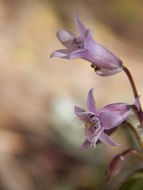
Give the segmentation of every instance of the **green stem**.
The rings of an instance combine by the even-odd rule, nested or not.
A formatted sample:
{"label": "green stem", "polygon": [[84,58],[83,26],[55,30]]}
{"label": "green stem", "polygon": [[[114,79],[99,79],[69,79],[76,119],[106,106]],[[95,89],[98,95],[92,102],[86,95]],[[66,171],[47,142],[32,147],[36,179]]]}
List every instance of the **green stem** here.
{"label": "green stem", "polygon": [[143,150],[143,140],[142,140],[140,132],[138,128],[137,129],[130,123],[126,121],[125,123],[132,131],[135,135],[137,140]]}

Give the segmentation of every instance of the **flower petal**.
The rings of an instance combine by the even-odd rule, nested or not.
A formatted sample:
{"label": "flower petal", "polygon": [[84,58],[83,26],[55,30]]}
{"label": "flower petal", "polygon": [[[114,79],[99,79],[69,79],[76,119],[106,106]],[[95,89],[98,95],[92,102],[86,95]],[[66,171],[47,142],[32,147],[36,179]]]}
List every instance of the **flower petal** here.
{"label": "flower petal", "polygon": [[81,50],[77,50],[70,53],[68,58],[71,59],[78,58],[82,58],[84,53],[88,50],[85,49],[79,49]]}
{"label": "flower petal", "polygon": [[122,115],[123,114],[129,110],[129,105],[125,103],[112,103],[114,104],[110,104],[104,107],[104,109],[103,107],[101,111],[105,111],[116,112]]}
{"label": "flower petal", "polygon": [[81,147],[84,149],[86,148],[90,148],[91,144],[91,143],[87,138],[84,143],[83,143]]}
{"label": "flower petal", "polygon": [[90,112],[96,113],[96,108],[95,101],[93,95],[94,89],[93,88],[89,90],[87,101],[87,107]]}
{"label": "flower petal", "polygon": [[83,37],[84,37],[86,32],[86,28],[81,22],[79,19],[78,15],[76,15],[75,18],[75,22],[78,30],[82,38]]}
{"label": "flower petal", "polygon": [[66,49],[63,49],[55,51],[50,55],[51,59],[53,57],[55,57],[68,58],[68,56],[70,53],[70,51]]}
{"label": "flower petal", "polygon": [[75,35],[73,33],[66,30],[60,30],[57,32],[57,36],[59,40],[64,46],[70,50],[74,49],[73,48],[73,47],[72,43],[75,38]]}
{"label": "flower petal", "polygon": [[88,45],[89,47],[91,42],[92,43],[94,41],[93,38],[93,31],[92,33],[91,29],[87,29],[84,37],[85,47],[86,48],[88,49]]}
{"label": "flower petal", "polygon": [[96,130],[96,134],[94,131],[94,138],[93,138],[91,143],[91,147],[96,147],[96,144],[98,140],[99,139],[101,134],[102,134],[102,128],[98,128],[100,129]]}
{"label": "flower petal", "polygon": [[110,129],[118,126],[126,120],[130,113],[130,110],[128,105],[123,103],[114,103],[116,104],[111,104],[107,106],[106,106],[102,109],[99,111],[99,117],[104,129]]}
{"label": "flower petal", "polygon": [[91,35],[90,32],[84,44],[86,49],[88,50],[88,54],[85,55],[87,56],[83,58],[90,62],[91,62],[95,69],[97,73],[98,74],[102,76],[107,76],[115,74],[123,70],[122,63],[122,61],[116,56],[106,48],[102,45],[98,43],[93,40]]}
{"label": "flower petal", "polygon": [[86,139],[90,142],[91,142],[90,148],[91,147],[96,147],[96,145],[102,132],[102,126],[101,125],[97,127],[98,126],[94,126],[91,124],[92,125],[87,126],[89,125],[86,126],[85,131]]}
{"label": "flower petal", "polygon": [[[115,69],[108,69],[101,67],[102,68],[96,67],[95,69],[96,73],[101,76],[108,76],[113,75],[122,71],[124,69],[121,67],[123,66],[119,67]],[[93,65],[94,65],[94,64],[93,63]]]}
{"label": "flower petal", "polygon": [[75,106],[74,109],[75,114],[79,117],[79,119],[86,123],[90,121],[89,120],[88,111],[87,113],[84,109],[77,106]]}
{"label": "flower petal", "polygon": [[121,115],[114,113],[106,112],[102,112],[100,115],[100,120],[104,129],[110,129],[114,128],[118,126],[122,123],[123,123],[124,120],[126,120],[129,114],[129,112],[127,112],[124,116],[123,118]]}
{"label": "flower petal", "polygon": [[77,106],[75,106],[74,109],[75,113],[78,114],[85,112],[86,112],[84,109]]}
{"label": "flower petal", "polygon": [[102,132],[99,138],[103,143],[108,144],[112,146],[119,146],[119,144],[112,140],[106,133]]}

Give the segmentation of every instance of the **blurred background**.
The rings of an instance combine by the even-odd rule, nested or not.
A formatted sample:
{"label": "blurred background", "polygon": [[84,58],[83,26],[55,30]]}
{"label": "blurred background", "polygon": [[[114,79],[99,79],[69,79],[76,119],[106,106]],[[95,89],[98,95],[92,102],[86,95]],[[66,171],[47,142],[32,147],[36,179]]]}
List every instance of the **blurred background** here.
{"label": "blurred background", "polygon": [[114,178],[107,184],[105,181],[105,171],[112,157],[126,148],[138,146],[127,129],[121,126],[113,135],[113,139],[121,144],[118,148],[110,147],[103,144],[99,144],[96,149],[85,150],[81,150],[80,146],[84,139],[84,126],[76,117],[73,110],[75,104],[85,107],[86,100],[88,91],[91,87],[95,87],[95,96],[97,107],[100,108],[107,104],[115,102],[125,102],[132,104],[134,101],[130,85],[124,73],[120,73],[114,76],[105,78],[96,75],[88,62],[78,59],[69,61],[56,58],[50,59],[50,53],[62,47],[56,36],[57,29],[64,28],[77,33],[74,21],[74,16],[76,11],[83,23],[94,31],[94,39],[105,46],[118,56],[131,71],[137,86],[139,94],[143,94],[142,76],[143,68],[143,1],[139,0],[71,0],[0,0],[0,190],[80,190],[115,189],[131,171],[138,167],[141,163],[135,158],[126,164],[120,175]]}

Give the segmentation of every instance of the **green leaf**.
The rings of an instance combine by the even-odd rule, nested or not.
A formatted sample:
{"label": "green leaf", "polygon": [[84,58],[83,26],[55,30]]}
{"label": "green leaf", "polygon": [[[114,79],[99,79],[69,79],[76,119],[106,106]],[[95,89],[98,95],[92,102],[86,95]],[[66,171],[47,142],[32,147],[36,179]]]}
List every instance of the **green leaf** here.
{"label": "green leaf", "polygon": [[143,188],[143,170],[138,170],[140,171],[137,171],[132,175],[122,184],[118,190],[142,190]]}

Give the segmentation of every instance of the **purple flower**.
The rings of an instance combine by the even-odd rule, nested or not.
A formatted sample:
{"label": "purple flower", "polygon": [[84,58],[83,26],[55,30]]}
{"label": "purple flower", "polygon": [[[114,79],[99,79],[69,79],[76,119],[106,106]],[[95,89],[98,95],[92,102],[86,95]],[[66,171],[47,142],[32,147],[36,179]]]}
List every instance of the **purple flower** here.
{"label": "purple flower", "polygon": [[117,103],[111,104],[106,106],[101,109],[97,110],[96,108],[94,99],[93,94],[94,89],[90,89],[88,94],[87,103],[87,107],[88,111],[85,110],[77,106],[75,106],[74,111],[75,109],[75,113],[79,118],[79,119],[85,123],[85,137],[86,137],[85,141],[82,146],[84,148],[88,148],[93,146],[96,147],[96,144],[98,140],[99,140],[104,143],[114,146],[118,146],[120,144],[118,144],[111,139],[106,133],[107,131],[116,127],[123,123],[127,118],[129,115],[131,110],[134,106],[123,103]]}
{"label": "purple flower", "polygon": [[105,76],[112,75],[122,71],[122,61],[111,52],[103,46],[93,40],[92,31],[84,26],[81,22],[77,16],[75,16],[75,22],[80,35],[79,36],[73,33],[66,30],[60,30],[57,32],[57,36],[60,42],[64,45],[66,49],[62,49],[55,51],[51,54],[51,57],[59,57],[67,59],[80,58],[84,59],[90,62],[92,67],[95,68],[96,73],[100,75]]}

